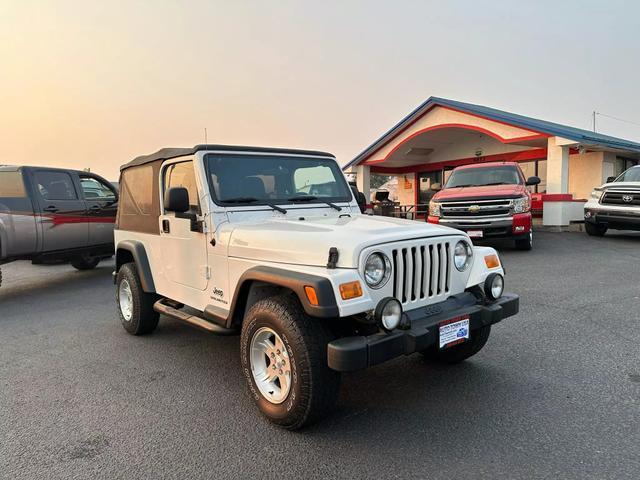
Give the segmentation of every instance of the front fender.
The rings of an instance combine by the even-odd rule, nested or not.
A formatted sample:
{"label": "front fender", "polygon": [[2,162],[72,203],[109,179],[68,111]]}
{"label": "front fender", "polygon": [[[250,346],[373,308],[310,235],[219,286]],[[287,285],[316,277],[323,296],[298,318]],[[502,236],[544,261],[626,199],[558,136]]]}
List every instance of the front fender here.
{"label": "front fender", "polygon": [[486,247],[474,246],[473,249],[474,256],[473,263],[467,283],[467,288],[468,288],[478,285],[483,285],[485,280],[490,273],[499,273],[504,276],[504,270],[502,265],[502,261],[500,261],[500,267],[488,268],[485,262],[485,257],[493,254],[499,257],[497,251],[490,247]]}
{"label": "front fender", "polygon": [[[307,273],[289,270],[268,266],[258,266],[249,269],[240,277],[234,297],[234,304],[244,284],[253,281],[257,281],[289,289],[294,292],[299,299],[306,313],[313,317],[330,318],[339,316],[339,312],[331,282],[327,278]],[[304,290],[305,286],[310,286],[314,288],[318,299],[318,305],[311,304]]]}

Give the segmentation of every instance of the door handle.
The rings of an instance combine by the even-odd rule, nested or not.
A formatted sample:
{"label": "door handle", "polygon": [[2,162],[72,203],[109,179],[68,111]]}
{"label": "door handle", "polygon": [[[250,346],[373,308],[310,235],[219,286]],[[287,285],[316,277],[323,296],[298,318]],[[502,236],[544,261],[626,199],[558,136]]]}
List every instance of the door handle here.
{"label": "door handle", "polygon": [[163,233],[170,233],[170,224],[169,220],[165,219],[162,222],[162,227]]}
{"label": "door handle", "polygon": [[52,205],[43,209],[43,211],[54,213],[58,212],[59,210],[58,208]]}
{"label": "door handle", "polygon": [[99,205],[94,205],[89,208],[92,211],[97,211],[102,210],[102,207]]}

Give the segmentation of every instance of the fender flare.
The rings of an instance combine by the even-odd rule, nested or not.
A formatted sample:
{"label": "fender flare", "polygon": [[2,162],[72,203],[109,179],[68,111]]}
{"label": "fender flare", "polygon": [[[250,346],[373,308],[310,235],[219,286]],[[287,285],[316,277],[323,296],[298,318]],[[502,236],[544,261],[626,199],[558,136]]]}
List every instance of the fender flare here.
{"label": "fender flare", "polygon": [[144,292],[149,293],[155,293],[155,286],[151,269],[144,245],[140,241],[132,240],[125,240],[118,243],[116,250],[116,274],[124,263],[123,256],[121,252],[125,251],[130,253],[133,258]]}
{"label": "fender flare", "polygon": [[[335,318],[339,316],[339,311],[332,284],[327,278],[311,274],[267,266],[257,266],[245,271],[238,280],[227,319],[219,317],[219,309],[213,305],[208,306],[204,313],[211,319],[230,328],[243,320],[239,317],[245,311],[247,297],[250,287],[254,282],[286,288],[292,291],[298,298],[305,311],[309,316],[319,318]],[[305,286],[310,286],[314,288],[318,299],[318,305],[311,304],[304,290]]]}

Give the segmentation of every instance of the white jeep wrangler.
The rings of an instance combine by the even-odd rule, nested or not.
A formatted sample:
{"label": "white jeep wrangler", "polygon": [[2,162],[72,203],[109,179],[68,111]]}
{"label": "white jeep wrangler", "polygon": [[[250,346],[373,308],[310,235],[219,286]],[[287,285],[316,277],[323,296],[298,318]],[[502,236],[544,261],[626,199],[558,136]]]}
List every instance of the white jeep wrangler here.
{"label": "white jeep wrangler", "polygon": [[240,359],[249,390],[261,411],[274,423],[293,430],[322,417],[337,401],[341,372],[366,368],[402,355],[419,352],[435,362],[456,363],[476,354],[486,344],[492,324],[518,312],[518,295],[503,294],[504,272],[495,249],[473,246],[465,232],[426,223],[361,214],[359,206],[334,157],[324,152],[211,145],[200,145],[193,148],[163,149],[154,154],[137,158],[121,168],[121,192],[115,234],[116,256],[116,298],[121,321],[127,332],[138,336],[155,330],[160,313],[217,334],[241,333]]}

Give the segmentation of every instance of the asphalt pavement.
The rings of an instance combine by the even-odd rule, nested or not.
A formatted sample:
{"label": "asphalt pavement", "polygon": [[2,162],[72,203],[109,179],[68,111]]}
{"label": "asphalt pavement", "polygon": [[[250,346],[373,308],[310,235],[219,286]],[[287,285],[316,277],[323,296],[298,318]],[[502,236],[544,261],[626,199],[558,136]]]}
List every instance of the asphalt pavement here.
{"label": "asphalt pavement", "polygon": [[322,423],[298,432],[284,432],[263,419],[248,397],[240,370],[238,337],[215,337],[164,317],[155,333],[144,338],[127,335],[117,320],[111,276],[113,262],[103,262],[96,271],[78,272],[68,265],[36,266],[21,262],[3,266],[4,280],[0,292],[0,479],[135,478],[403,478],[608,479],[640,479],[640,234],[609,234],[604,238],[591,238],[582,233],[537,233],[533,252],[519,252],[507,244],[498,246],[507,271],[507,290],[521,294],[521,314],[496,325],[484,350],[466,363],[450,367],[432,366],[417,354],[344,376],[339,408]]}

